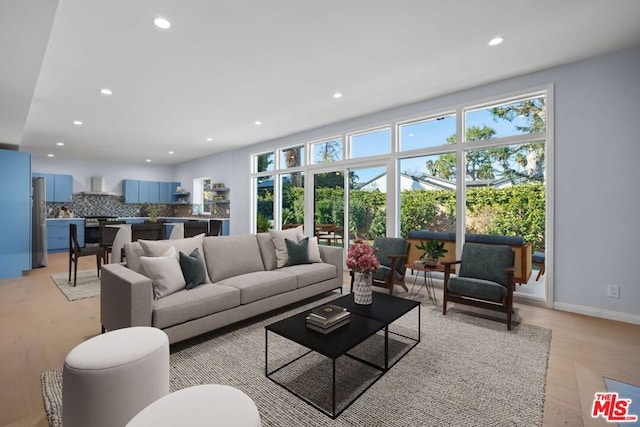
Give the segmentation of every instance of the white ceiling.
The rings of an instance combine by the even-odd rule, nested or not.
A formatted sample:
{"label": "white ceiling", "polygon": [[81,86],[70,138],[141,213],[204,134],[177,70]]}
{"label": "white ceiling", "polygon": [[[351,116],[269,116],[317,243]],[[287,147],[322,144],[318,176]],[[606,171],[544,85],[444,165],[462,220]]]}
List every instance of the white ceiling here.
{"label": "white ceiling", "polygon": [[[456,0],[328,0],[311,2],[303,0],[0,0],[0,143],[18,145],[38,158],[53,153],[56,159],[77,159],[143,163],[148,158],[157,164],[172,164],[306,130],[357,116],[620,49],[640,45],[640,0]],[[160,15],[172,22],[170,30],[160,30],[151,22]],[[507,37],[503,44],[492,48],[486,43],[497,34]],[[103,86],[114,90],[110,98],[98,93]],[[337,91],[344,93],[340,100],[331,96]],[[83,126],[73,126],[73,120],[82,120]]]}

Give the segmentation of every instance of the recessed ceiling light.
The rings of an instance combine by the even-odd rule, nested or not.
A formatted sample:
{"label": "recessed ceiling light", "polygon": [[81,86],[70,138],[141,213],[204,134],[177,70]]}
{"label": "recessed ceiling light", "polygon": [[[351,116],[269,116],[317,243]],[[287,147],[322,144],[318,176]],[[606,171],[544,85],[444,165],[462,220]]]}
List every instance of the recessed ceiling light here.
{"label": "recessed ceiling light", "polygon": [[56,145],[59,146],[64,146],[64,143],[62,142],[57,142]]}
{"label": "recessed ceiling light", "polygon": [[49,154],[46,156],[50,157],[54,157],[54,154]]}
{"label": "recessed ceiling light", "polygon": [[415,135],[413,133],[409,133],[408,135],[409,137],[413,137]]}
{"label": "recessed ceiling light", "polygon": [[146,159],[146,162],[151,162],[151,159]]}
{"label": "recessed ceiling light", "polygon": [[255,121],[254,124],[256,125],[260,125],[263,123],[260,121]]}
{"label": "recessed ceiling light", "polygon": [[108,88],[102,88],[101,90],[100,88],[100,93],[104,95],[112,95],[112,90]]}
{"label": "recessed ceiling light", "polygon": [[154,24],[159,28],[163,29],[167,29],[171,27],[171,24],[167,19],[163,18],[158,18],[154,19]]}
{"label": "recessed ceiling light", "polygon": [[506,39],[502,36],[498,36],[490,40],[488,44],[490,46],[495,46],[500,44]]}
{"label": "recessed ceiling light", "polygon": [[84,123],[81,121],[76,120],[72,122],[74,123],[72,124],[79,126],[80,126]]}
{"label": "recessed ceiling light", "polygon": [[206,139],[207,142],[212,142],[213,140],[213,138],[209,137],[207,138]]}
{"label": "recessed ceiling light", "polygon": [[174,154],[174,151],[170,151],[167,153],[171,154]]}
{"label": "recessed ceiling light", "polygon": [[333,94],[333,97],[337,99],[342,97],[342,93],[338,92],[337,92]]}

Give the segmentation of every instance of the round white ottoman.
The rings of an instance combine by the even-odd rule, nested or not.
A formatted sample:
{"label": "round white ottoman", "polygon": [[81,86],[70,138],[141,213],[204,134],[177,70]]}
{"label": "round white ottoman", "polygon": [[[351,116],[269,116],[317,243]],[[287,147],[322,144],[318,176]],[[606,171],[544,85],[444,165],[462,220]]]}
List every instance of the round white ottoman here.
{"label": "round white ottoman", "polygon": [[261,423],[258,410],[253,400],[240,390],[226,385],[199,385],[177,391],[162,398],[148,406],[128,423],[126,427],[167,427],[181,426],[198,427],[202,426],[233,427],[260,427]]}
{"label": "round white ottoman", "polygon": [[112,331],[92,338],[78,345],[66,357],[63,369],[63,422],[65,427],[106,427],[123,426],[146,406],[169,393],[169,342],[166,333],[156,328],[148,327],[132,327]]}

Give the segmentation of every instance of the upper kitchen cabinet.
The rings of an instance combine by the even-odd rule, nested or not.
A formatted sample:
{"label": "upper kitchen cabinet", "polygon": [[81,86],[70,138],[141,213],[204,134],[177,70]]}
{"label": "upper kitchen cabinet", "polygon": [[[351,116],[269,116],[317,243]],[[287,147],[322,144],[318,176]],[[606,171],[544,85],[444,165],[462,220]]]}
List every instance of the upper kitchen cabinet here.
{"label": "upper kitchen cabinet", "polygon": [[174,183],[168,182],[160,182],[159,185],[159,203],[166,204],[168,204],[172,202],[172,192],[173,194],[172,185]]}
{"label": "upper kitchen cabinet", "polygon": [[122,181],[122,188],[124,203],[139,203],[139,180],[130,180],[126,179]]}
{"label": "upper kitchen cabinet", "polygon": [[0,181],[3,185],[3,190],[0,194],[0,221],[3,227],[3,233],[0,242],[0,279],[20,277],[23,271],[31,270],[31,155],[26,152],[0,149]]}
{"label": "upper kitchen cabinet", "polygon": [[133,180],[125,179],[123,182],[123,191],[124,203],[154,203],[169,204],[174,202],[173,193],[176,187],[180,185],[180,183],[174,182],[163,182],[151,181]]}
{"label": "upper kitchen cabinet", "polygon": [[73,193],[73,179],[72,175],[41,173],[32,173],[32,177],[44,177],[46,189],[45,192],[45,200],[48,202],[71,202]]}

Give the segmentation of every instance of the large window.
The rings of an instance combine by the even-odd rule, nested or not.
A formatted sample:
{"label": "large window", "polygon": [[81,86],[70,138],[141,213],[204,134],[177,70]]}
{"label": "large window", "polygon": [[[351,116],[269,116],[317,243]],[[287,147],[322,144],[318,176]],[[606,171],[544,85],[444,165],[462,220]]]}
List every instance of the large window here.
{"label": "large window", "polygon": [[318,164],[335,162],[343,159],[343,140],[340,138],[335,138],[313,143],[311,145],[311,151],[312,155],[311,160],[311,164]]}
{"label": "large window", "polygon": [[456,192],[456,153],[451,153],[441,154],[400,159],[399,164],[400,208],[400,232],[402,237],[407,237],[409,231],[427,229],[431,231],[446,232],[455,232]]}
{"label": "large window", "polygon": [[443,145],[451,142],[450,137],[456,133],[456,118],[455,114],[448,114],[439,117],[409,122],[399,125],[399,129],[400,151],[407,151]]}
{"label": "large window", "polygon": [[265,232],[272,228],[273,228],[274,218],[274,175],[255,177],[253,180],[255,192],[256,209],[255,214],[255,227],[257,232]]}
{"label": "large window", "polygon": [[[406,237],[409,231],[419,229],[455,233],[458,252],[467,233],[520,236],[537,251],[547,247],[547,179],[549,111],[547,89],[536,92],[482,103],[468,103],[420,117],[381,124],[373,128],[352,131],[318,140],[289,145],[253,155],[257,222],[277,227],[285,227],[291,224],[313,225],[313,230],[305,230],[308,236],[324,234],[323,244],[348,244],[357,237],[368,239],[383,235]],[[305,188],[305,175],[314,183],[313,188]]]}
{"label": "large window", "polygon": [[371,168],[349,169],[349,213],[348,217],[349,243],[352,243],[355,238],[362,238],[371,241],[376,237],[386,236],[387,175],[386,167],[375,167]]}
{"label": "large window", "polygon": [[465,141],[473,141],[542,132],[546,131],[546,96],[540,95],[533,97],[513,102],[493,105],[470,109],[465,114],[466,134]]}
{"label": "large window", "polygon": [[358,158],[391,153],[391,128],[387,127],[382,129],[356,134],[350,136],[350,158]]}

